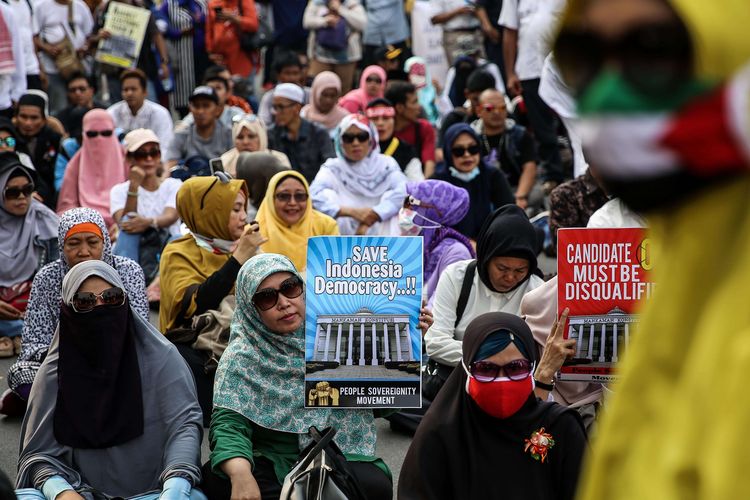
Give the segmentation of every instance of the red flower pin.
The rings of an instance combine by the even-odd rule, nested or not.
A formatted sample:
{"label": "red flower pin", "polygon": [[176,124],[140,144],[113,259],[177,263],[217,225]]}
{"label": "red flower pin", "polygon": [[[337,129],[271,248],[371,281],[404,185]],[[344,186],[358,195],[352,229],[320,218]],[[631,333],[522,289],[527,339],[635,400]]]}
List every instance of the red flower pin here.
{"label": "red flower pin", "polygon": [[547,457],[549,449],[550,449],[556,444],[551,434],[545,433],[545,429],[543,427],[538,430],[533,432],[530,439],[525,439],[525,446],[524,451],[529,452],[534,459],[544,463]]}

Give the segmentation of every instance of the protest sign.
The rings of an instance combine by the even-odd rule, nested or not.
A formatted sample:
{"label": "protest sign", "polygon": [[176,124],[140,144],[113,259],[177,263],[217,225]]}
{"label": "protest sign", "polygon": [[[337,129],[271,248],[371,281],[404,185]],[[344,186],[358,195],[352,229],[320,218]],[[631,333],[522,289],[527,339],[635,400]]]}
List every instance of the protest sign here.
{"label": "protest sign", "polygon": [[607,382],[615,378],[615,365],[627,348],[633,327],[638,320],[636,312],[640,302],[649,299],[654,290],[654,283],[649,281],[648,272],[651,268],[650,242],[641,228],[622,229],[559,229],[558,234],[558,312],[569,307],[569,315],[564,337],[577,339],[575,358],[563,364],[559,376],[560,380]]}
{"label": "protest sign", "polygon": [[309,407],[330,406],[342,408],[397,408],[420,407],[421,334],[418,324],[422,293],[422,264],[423,241],[421,237],[378,237],[324,236],[311,238],[308,243],[306,285],[306,362],[305,405]]}
{"label": "protest sign", "polygon": [[424,1],[415,1],[411,15],[412,29],[412,51],[414,55],[424,58],[432,78],[444,83],[448,69],[448,65],[443,43],[443,31],[440,25],[433,25],[431,19],[437,12],[439,8],[434,2]]}
{"label": "protest sign", "polygon": [[151,13],[148,9],[133,6],[114,1],[109,4],[103,29],[109,32],[111,36],[107,39],[101,39],[96,55],[96,61],[124,68],[135,68],[144,39]]}

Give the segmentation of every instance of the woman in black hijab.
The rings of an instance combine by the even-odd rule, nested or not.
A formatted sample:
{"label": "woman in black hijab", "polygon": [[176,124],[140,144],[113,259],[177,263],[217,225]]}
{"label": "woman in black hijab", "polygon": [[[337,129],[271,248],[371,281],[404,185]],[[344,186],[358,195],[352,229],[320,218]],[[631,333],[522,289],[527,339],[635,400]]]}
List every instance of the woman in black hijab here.
{"label": "woman in black hijab", "polygon": [[522,319],[512,314],[495,312],[482,315],[473,320],[466,331],[461,367],[453,371],[425,416],[406,455],[399,480],[398,498],[405,500],[473,498],[483,499],[566,500],[574,496],[582,456],[586,447],[585,431],[578,414],[555,403],[542,402],[534,396],[533,370],[538,357],[531,331]]}

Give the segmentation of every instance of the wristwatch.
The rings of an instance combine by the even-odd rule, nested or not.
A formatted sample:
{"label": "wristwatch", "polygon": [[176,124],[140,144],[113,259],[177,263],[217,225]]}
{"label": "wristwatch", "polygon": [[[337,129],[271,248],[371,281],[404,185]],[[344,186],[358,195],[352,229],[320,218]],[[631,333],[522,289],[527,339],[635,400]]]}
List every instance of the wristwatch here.
{"label": "wristwatch", "polygon": [[550,383],[546,383],[539,381],[535,376],[534,380],[536,387],[538,387],[546,391],[550,391],[554,390],[555,385],[555,381],[553,377]]}

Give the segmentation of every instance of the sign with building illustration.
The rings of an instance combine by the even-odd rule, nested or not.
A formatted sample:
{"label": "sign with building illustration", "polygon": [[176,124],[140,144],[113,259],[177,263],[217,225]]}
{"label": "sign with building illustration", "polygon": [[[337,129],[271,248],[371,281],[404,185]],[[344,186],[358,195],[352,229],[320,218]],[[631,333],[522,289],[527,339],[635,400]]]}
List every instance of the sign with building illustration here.
{"label": "sign with building illustration", "polygon": [[96,55],[97,61],[123,68],[135,68],[145,36],[151,14],[148,9],[133,6],[112,0],[109,4],[103,29],[110,33],[110,38],[100,40]]}
{"label": "sign with building illustration", "polygon": [[570,308],[564,337],[577,339],[575,357],[564,364],[559,373],[560,380],[606,382],[615,379],[615,366],[626,352],[632,333],[638,322],[637,310],[641,303],[650,298],[656,286],[650,281],[648,272],[652,266],[649,240],[643,230],[638,228],[618,229],[571,229],[558,230],[558,311]]}
{"label": "sign with building illustration", "polygon": [[421,332],[417,329],[422,293],[422,237],[382,237],[326,236],[311,238],[308,244],[306,286],[306,367],[305,404],[309,407],[329,406],[343,408],[403,408],[420,406]]}

